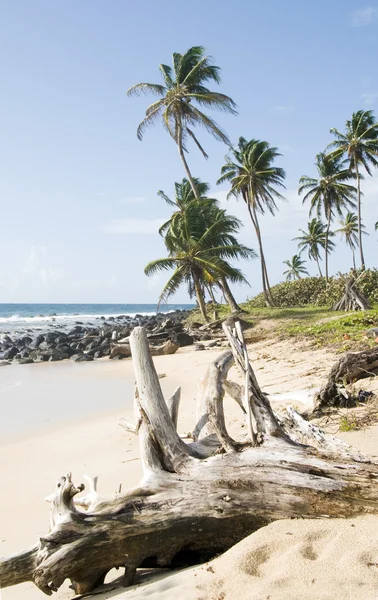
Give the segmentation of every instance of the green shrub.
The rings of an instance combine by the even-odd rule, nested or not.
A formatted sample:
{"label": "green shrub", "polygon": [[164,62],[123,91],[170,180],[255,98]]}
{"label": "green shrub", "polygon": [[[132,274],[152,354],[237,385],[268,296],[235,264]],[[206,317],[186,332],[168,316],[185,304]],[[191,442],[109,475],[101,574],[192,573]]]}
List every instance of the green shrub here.
{"label": "green shrub", "polygon": [[[343,280],[339,277],[330,277],[327,283],[325,278],[315,277],[310,277],[288,282],[283,282],[272,287],[271,289],[274,302],[276,307],[286,307],[313,305],[314,306],[325,306],[330,307],[341,297],[345,287]],[[367,269],[360,281],[356,284],[356,288],[372,303],[378,303],[378,269]],[[264,295],[261,293],[253,298],[248,300],[248,308],[263,308],[265,305]]]}

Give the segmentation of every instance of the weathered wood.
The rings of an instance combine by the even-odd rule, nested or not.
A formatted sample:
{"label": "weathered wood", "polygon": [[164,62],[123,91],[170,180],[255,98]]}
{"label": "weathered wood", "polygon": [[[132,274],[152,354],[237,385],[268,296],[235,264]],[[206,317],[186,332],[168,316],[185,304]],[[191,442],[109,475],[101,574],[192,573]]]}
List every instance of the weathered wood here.
{"label": "weathered wood", "polygon": [[[89,480],[89,492],[84,499],[77,499],[83,485],[75,486],[70,474],[60,479],[56,491],[51,497],[51,531],[31,550],[0,561],[0,585],[4,587],[31,580],[48,595],[59,588],[65,579],[71,579],[75,592],[81,594],[90,592],[103,582],[107,572],[114,567],[124,567],[124,585],[131,584],[136,568],[145,565],[173,566],[186,560],[191,552],[201,561],[229,547],[260,527],[277,519],[295,517],[350,516],[365,512],[378,513],[378,466],[304,420],[294,410],[279,418],[273,413],[268,400],[259,387],[251,365],[245,363],[245,343],[228,332],[234,352],[225,352],[211,364],[202,386],[197,442],[186,444],[178,436],[173,418],[163,396],[143,328],[136,328],[130,338],[137,384],[135,404],[144,476],[139,488],[109,497],[99,497],[95,480]],[[235,360],[248,381],[249,401],[256,413],[256,446],[242,444],[229,436],[224,420],[223,397],[225,388],[238,397],[245,387],[227,386],[225,378]]]}
{"label": "weathered wood", "polygon": [[341,298],[333,305],[332,310],[337,311],[367,310],[372,308],[369,302],[355,286],[358,281],[364,274],[363,272],[359,277],[355,278],[354,276],[343,276],[339,274],[345,285],[345,289]]}
{"label": "weathered wood", "polygon": [[333,366],[325,383],[315,398],[315,405],[314,414],[318,414],[330,407],[348,406],[355,401],[346,391],[344,386],[357,380],[377,375],[378,373],[378,347],[374,347],[360,352],[349,352],[342,356],[338,362]]}

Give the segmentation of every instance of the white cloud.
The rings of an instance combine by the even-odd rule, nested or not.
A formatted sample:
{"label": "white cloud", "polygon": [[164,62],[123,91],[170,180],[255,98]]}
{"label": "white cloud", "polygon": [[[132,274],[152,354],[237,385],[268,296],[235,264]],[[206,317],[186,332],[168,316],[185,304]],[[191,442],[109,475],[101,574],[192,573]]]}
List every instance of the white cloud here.
{"label": "white cloud", "polygon": [[105,233],[117,235],[122,234],[157,234],[160,227],[165,221],[167,219],[161,218],[151,219],[123,218],[119,219],[115,219],[109,220],[107,224],[102,229]]}
{"label": "white cloud", "polygon": [[29,250],[23,263],[17,268],[13,270],[11,274],[1,276],[1,287],[4,292],[15,292],[22,289],[27,291],[37,286],[52,287],[56,283],[62,279],[64,275],[62,270],[53,267],[49,265],[48,247],[42,245],[40,246],[32,246]]}
{"label": "white cloud", "polygon": [[365,93],[360,96],[363,101],[364,104],[368,106],[371,106],[375,104],[378,98],[378,92],[374,92],[376,93]]}
{"label": "white cloud", "polygon": [[353,27],[358,27],[370,25],[378,16],[378,8],[371,6],[369,6],[364,8],[353,11],[350,14],[351,23]]}

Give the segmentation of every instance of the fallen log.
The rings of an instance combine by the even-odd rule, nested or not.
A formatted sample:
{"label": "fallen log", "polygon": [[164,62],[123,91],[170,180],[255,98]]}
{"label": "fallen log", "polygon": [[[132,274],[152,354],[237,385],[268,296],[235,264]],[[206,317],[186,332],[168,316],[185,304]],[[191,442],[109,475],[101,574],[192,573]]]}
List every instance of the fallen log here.
{"label": "fallen log", "polygon": [[[76,500],[84,485],[75,485],[70,474],[59,479],[55,493],[51,496],[51,531],[28,551],[0,560],[0,582],[2,589],[29,580],[49,596],[59,588],[66,578],[70,579],[76,595],[89,593],[102,583],[108,571],[114,567],[124,567],[124,586],[132,583],[136,569],[145,565],[173,566],[206,559],[228,548],[257,529],[275,520],[291,517],[344,517],[366,512],[378,512],[378,466],[346,445],[309,424],[292,410],[284,419],[275,415],[265,394],[261,391],[248,358],[241,328],[236,325],[234,332],[224,327],[233,351],[226,351],[211,364],[202,386],[196,433],[192,442],[186,443],[176,432],[179,392],[166,404],[151,357],[145,330],[141,327],[134,328],[130,341],[136,380],[135,408],[137,424],[133,430],[138,436],[144,476],[140,487],[109,497],[98,496],[96,481],[90,482],[89,494]],[[248,436],[236,441],[228,434],[223,407],[225,389],[243,408],[248,424]],[[243,385],[226,385],[228,373],[234,362],[243,376]]]}
{"label": "fallen log", "polygon": [[[152,356],[169,355],[174,354],[178,350],[179,346],[170,340],[168,340],[162,344],[155,346],[150,347],[150,352]],[[118,345],[114,345],[111,350],[109,357],[111,359],[121,356],[125,358],[131,357],[132,353],[130,344],[122,344]]]}
{"label": "fallen log", "polygon": [[328,408],[333,407],[342,407],[350,405],[351,399],[345,389],[345,385],[356,382],[358,380],[374,376],[378,374],[378,348],[374,347],[360,352],[349,352],[342,356],[338,362],[333,366],[325,383],[322,387],[319,393],[315,396],[314,409],[314,415],[318,415]]}

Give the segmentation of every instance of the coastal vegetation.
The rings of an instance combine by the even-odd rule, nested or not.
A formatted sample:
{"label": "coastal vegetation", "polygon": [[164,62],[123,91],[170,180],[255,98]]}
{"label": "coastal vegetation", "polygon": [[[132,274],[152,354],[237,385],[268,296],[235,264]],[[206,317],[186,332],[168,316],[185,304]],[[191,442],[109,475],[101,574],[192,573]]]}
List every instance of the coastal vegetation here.
{"label": "coastal vegetation", "polygon": [[[208,320],[207,301],[217,305],[215,291],[219,290],[233,313],[241,310],[232,293],[230,283],[249,283],[235,261],[256,258],[256,251],[240,243],[237,237],[243,224],[221,207],[216,199],[209,197],[211,187],[192,174],[187,159],[191,140],[206,159],[208,157],[193,128],[200,126],[229,148],[217,184],[228,184],[228,197],[241,198],[245,203],[252,223],[261,272],[262,292],[248,306],[284,307],[302,305],[331,306],[340,296],[345,281],[330,274],[330,256],[336,249],[336,233],[351,250],[351,268],[365,270],[362,236],[369,233],[362,221],[362,181],[378,164],[378,125],[372,110],[357,110],[346,123],[343,133],[334,128],[329,131],[334,138],[323,151],[318,153],[315,160],[316,175],[304,175],[299,179],[298,193],[309,209],[307,229],[301,228],[294,239],[298,244],[298,250],[291,259],[283,260],[287,282],[271,287],[264,247],[261,222],[266,212],[275,215],[284,196],[286,172],[277,164],[281,156],[278,148],[263,140],[240,136],[236,146],[232,145],[226,133],[203,109],[217,110],[237,115],[237,107],[231,97],[208,88],[209,83],[221,84],[220,69],[201,45],[187,49],[184,54],[173,53],[171,67],[162,63],[159,67],[164,84],[137,83],[128,90],[128,95],[155,94],[159,99],[147,108],[144,118],[137,128],[138,139],[142,139],[146,129],[160,120],[176,144],[187,178],[175,183],[175,197],[172,201],[162,190],[157,194],[175,211],[158,232],[164,237],[167,256],[151,261],[144,270],[148,276],[167,269],[173,271],[161,292],[159,302],[164,302],[182,286],[186,284],[190,298],[195,296],[203,319]],[[376,285],[376,271],[370,270],[358,285],[361,292],[373,302],[378,302],[378,293],[371,287]],[[319,277],[310,277],[304,253],[316,264]],[[337,216],[339,226],[335,231],[333,225]]]}

